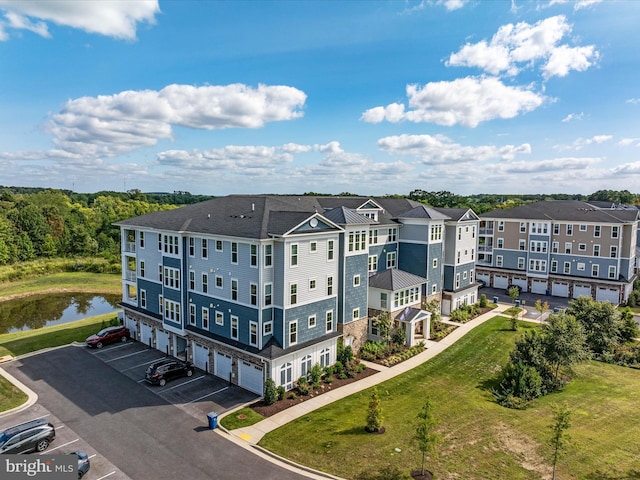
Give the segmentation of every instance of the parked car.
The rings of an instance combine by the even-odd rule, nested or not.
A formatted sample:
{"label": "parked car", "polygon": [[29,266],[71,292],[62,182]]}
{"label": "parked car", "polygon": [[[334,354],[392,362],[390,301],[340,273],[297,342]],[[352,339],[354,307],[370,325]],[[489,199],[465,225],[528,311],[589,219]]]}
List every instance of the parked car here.
{"label": "parked car", "polygon": [[55,438],[55,427],[44,418],[40,418],[14,426],[0,432],[0,454],[16,454],[29,453],[34,451],[38,452],[42,452],[47,449],[50,444]]}
{"label": "parked car", "polygon": [[89,471],[90,467],[90,462],[88,456],[85,452],[81,451],[76,451],[74,452],[68,452],[67,455],[76,455],[78,462],[78,479],[81,479]]}
{"label": "parked car", "polygon": [[186,376],[189,377],[193,375],[194,371],[194,366],[189,362],[173,358],[167,358],[151,364],[147,369],[145,376],[146,381],[152,384],[163,386],[167,383],[166,382],[175,378]]}
{"label": "parked car", "polygon": [[477,279],[478,288],[480,289],[486,287],[486,282],[483,280]]}
{"label": "parked car", "polygon": [[508,296],[512,288],[517,288],[518,292],[518,294],[519,296],[522,292],[522,287],[519,285],[511,284],[507,286],[506,292]]}
{"label": "parked car", "polygon": [[103,329],[87,338],[85,343],[89,347],[101,348],[105,345],[118,342],[127,342],[130,337],[130,333],[129,329],[123,326],[111,326]]}

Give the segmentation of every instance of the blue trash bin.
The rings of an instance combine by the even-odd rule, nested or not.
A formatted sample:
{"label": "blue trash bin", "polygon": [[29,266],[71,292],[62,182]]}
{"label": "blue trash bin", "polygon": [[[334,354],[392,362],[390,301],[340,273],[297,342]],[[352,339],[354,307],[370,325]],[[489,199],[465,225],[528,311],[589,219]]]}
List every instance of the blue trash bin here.
{"label": "blue trash bin", "polygon": [[498,296],[494,296],[493,299],[493,303],[497,304],[499,299]]}
{"label": "blue trash bin", "polygon": [[520,300],[515,300],[515,305],[516,307],[520,307],[521,303]]}
{"label": "blue trash bin", "polygon": [[213,429],[217,428],[218,424],[218,413],[214,412],[211,412],[207,414],[209,429]]}

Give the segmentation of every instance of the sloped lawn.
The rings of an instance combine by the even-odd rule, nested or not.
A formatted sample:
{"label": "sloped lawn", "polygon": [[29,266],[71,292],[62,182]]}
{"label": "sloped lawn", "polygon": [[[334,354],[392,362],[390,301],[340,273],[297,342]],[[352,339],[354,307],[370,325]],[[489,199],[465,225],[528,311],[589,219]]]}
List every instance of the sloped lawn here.
{"label": "sloped lawn", "polygon": [[417,368],[378,386],[383,411],[386,433],[379,435],[366,434],[364,427],[371,390],[361,392],[304,416],[265,436],[259,445],[293,461],[346,478],[372,478],[386,467],[396,468],[406,474],[420,466],[421,455],[413,441],[415,418],[427,394],[431,399],[440,422],[438,429],[443,438],[437,458],[428,460],[427,467],[441,479],[503,479],[507,480],[551,478],[549,450],[545,443],[549,434],[553,404],[566,402],[573,409],[572,444],[566,456],[560,460],[556,475],[558,479],[618,480],[640,478],[640,371],[593,362],[578,366],[573,374],[573,380],[562,392],[537,400],[525,411],[509,410],[496,404],[490,392],[492,375],[505,363],[516,338],[526,328],[535,328],[532,324],[522,323],[518,333],[511,331],[509,318],[495,317],[472,331],[449,349]]}

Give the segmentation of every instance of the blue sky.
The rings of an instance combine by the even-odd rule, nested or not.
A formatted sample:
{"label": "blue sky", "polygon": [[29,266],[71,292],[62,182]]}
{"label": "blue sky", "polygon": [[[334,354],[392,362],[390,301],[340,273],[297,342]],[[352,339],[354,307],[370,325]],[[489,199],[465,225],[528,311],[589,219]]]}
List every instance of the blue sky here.
{"label": "blue sky", "polygon": [[413,189],[446,190],[463,195],[478,193],[589,193],[602,189],[640,191],[640,38],[638,1],[482,1],[478,0],[176,1],[0,0],[0,184],[71,189],[80,192],[139,189],[146,192],[184,190],[199,194],[345,192],[367,195],[407,194]]}

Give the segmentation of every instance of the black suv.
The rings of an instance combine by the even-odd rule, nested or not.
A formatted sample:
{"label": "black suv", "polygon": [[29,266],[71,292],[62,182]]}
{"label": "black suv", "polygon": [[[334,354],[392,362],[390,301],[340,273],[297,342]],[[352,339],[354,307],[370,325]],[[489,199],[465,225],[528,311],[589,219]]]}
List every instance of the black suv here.
{"label": "black suv", "polygon": [[55,430],[54,426],[43,418],[17,425],[0,432],[0,454],[15,454],[28,453],[34,451],[41,452],[47,449],[49,445],[55,438]]}
{"label": "black suv", "polygon": [[179,377],[185,376],[189,377],[193,375],[194,371],[194,367],[190,362],[186,362],[178,359],[166,358],[150,365],[146,371],[145,378],[149,383],[163,386],[170,380]]}

